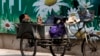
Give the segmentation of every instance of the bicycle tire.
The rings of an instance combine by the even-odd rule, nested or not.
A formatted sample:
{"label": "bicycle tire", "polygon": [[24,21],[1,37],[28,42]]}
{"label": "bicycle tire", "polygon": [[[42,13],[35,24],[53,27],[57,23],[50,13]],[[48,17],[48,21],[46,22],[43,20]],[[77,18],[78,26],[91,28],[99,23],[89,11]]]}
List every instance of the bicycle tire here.
{"label": "bicycle tire", "polygon": [[[25,35],[24,33],[21,37],[20,44],[20,51],[22,56],[28,56],[29,55],[36,56],[37,45],[37,41],[35,39],[34,42],[34,46],[31,46],[30,48],[28,41],[29,40],[34,40],[30,38],[28,39],[24,38],[25,36],[23,35]],[[34,52],[30,52],[30,50],[27,50],[27,48],[29,49],[32,48],[35,50],[31,50]],[[24,41],[27,42],[27,43],[24,43]],[[25,50],[26,45],[28,47],[26,48]],[[31,36],[32,36],[32,35],[31,34]],[[25,45],[24,46],[24,44],[25,44]],[[28,43],[28,46],[27,45]],[[29,52],[28,52],[28,51],[29,51]]]}
{"label": "bicycle tire", "polygon": [[99,53],[98,48],[96,40],[97,42],[100,38],[98,35],[94,34],[88,34],[90,35],[86,37],[90,37],[86,40],[88,40],[88,43],[87,43],[85,38],[83,41],[81,47],[81,51],[83,55],[84,56],[100,56],[100,52],[99,54],[98,51]]}
{"label": "bicycle tire", "polygon": [[[53,56],[64,56],[64,55],[66,51],[66,46],[65,45],[61,45],[56,44],[49,46],[50,51]],[[61,49],[61,50],[60,51],[60,49]]]}

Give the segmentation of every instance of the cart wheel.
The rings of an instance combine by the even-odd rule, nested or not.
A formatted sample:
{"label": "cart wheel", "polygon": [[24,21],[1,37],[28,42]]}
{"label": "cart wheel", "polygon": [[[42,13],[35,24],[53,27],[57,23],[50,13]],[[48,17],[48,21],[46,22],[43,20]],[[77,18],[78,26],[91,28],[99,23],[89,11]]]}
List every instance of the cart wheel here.
{"label": "cart wheel", "polygon": [[66,48],[65,45],[59,45],[62,43],[58,44],[54,44],[50,46],[49,46],[51,54],[54,56],[64,56],[65,52],[66,52]]}
{"label": "cart wheel", "polygon": [[[36,51],[37,47],[36,48],[37,44],[37,41],[31,38],[28,39],[26,38],[25,37],[26,34],[23,34],[20,41],[20,49],[22,56],[31,56],[29,55],[35,56],[36,55]],[[34,37],[30,34],[27,36],[32,37]]]}
{"label": "cart wheel", "polygon": [[83,54],[83,56],[100,56],[100,52],[98,48],[100,47],[98,43],[97,42],[100,38],[100,37],[94,34],[93,34],[89,36],[88,41],[87,43],[85,39],[84,40],[81,46],[81,50]]}

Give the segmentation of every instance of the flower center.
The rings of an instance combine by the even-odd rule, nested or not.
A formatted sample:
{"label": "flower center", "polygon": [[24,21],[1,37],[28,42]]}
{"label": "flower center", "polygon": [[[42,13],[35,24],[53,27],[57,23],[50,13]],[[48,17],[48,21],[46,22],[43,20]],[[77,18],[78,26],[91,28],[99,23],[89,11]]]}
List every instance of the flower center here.
{"label": "flower center", "polygon": [[75,16],[75,13],[72,13],[71,16]]}
{"label": "flower center", "polygon": [[88,4],[83,5],[85,6],[85,8],[89,7],[86,5]]}
{"label": "flower center", "polygon": [[45,5],[50,6],[54,5],[57,1],[58,0],[45,0]]}
{"label": "flower center", "polygon": [[5,24],[6,27],[10,27],[10,24],[8,23]]}

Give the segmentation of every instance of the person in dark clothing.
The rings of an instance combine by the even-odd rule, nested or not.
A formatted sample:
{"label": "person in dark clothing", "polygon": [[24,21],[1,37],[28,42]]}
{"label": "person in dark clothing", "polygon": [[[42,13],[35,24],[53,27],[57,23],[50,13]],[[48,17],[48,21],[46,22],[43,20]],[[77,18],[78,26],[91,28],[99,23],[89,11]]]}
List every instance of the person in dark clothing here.
{"label": "person in dark clothing", "polygon": [[[29,47],[32,47],[34,45],[34,39],[36,38],[34,37],[34,33],[32,29],[33,26],[33,22],[31,22],[30,17],[28,14],[22,14],[19,16],[19,21],[20,21],[20,23],[19,26],[17,30],[20,30],[18,31],[18,36],[19,38],[25,38],[28,39]],[[30,37],[31,39],[29,39]],[[23,37],[20,36],[23,36]],[[32,23],[32,24],[31,24]]]}
{"label": "person in dark clothing", "polygon": [[22,14],[19,16],[19,20],[20,22],[18,26],[18,29],[19,33],[18,31],[19,35],[20,35],[24,33],[31,33],[33,35],[32,29],[33,25],[31,24],[32,22],[31,23],[30,18],[28,14]]}

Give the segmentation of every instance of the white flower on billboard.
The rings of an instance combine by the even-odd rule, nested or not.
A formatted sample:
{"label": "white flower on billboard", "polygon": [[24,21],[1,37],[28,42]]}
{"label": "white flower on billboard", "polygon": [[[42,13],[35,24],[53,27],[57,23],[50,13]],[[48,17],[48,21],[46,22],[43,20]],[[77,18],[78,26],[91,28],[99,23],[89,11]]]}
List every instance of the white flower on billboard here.
{"label": "white flower on billboard", "polygon": [[33,5],[33,7],[35,7],[34,11],[37,12],[37,16],[41,15],[39,16],[43,17],[47,15],[48,15],[49,12],[51,15],[52,11],[52,10],[56,13],[58,13],[60,10],[60,6],[64,6],[69,7],[69,5],[61,0],[37,0]]}
{"label": "white flower on billboard", "polygon": [[68,10],[68,21],[65,22],[70,23],[70,22],[73,23],[71,22],[75,23],[80,21],[79,14],[78,15],[78,10],[75,8],[70,8],[70,10]]}
{"label": "white flower on billboard", "polygon": [[79,7],[83,8],[87,8],[85,9],[93,7],[93,5],[91,5],[90,1],[88,2],[85,0],[78,0],[79,6]]}
{"label": "white flower on billboard", "polygon": [[11,22],[6,19],[7,20],[2,20],[1,23],[1,27],[4,27],[2,28],[12,31],[10,30],[14,30],[14,26],[12,22]]}

